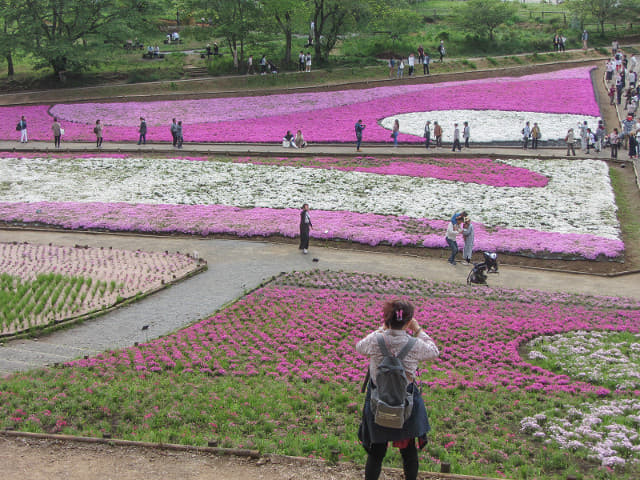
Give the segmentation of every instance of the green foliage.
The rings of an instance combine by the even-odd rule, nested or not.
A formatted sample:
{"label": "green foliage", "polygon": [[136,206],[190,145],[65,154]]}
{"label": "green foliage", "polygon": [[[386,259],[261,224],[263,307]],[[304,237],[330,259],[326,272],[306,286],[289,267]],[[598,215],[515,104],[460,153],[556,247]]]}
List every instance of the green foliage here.
{"label": "green foliage", "polygon": [[464,28],[467,28],[479,35],[487,35],[493,42],[495,29],[506,22],[515,13],[515,6],[510,2],[504,2],[500,0],[470,0],[455,8],[458,23]]}

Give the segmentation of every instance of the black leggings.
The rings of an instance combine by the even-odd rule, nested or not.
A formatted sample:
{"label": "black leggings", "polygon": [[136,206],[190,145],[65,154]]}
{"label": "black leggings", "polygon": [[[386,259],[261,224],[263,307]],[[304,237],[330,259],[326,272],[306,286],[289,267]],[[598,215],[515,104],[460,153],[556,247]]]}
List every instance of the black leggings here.
{"label": "black leggings", "polygon": [[[365,480],[377,480],[381,472],[383,460],[387,451],[387,443],[371,444],[371,449],[367,459],[365,470]],[[399,450],[402,456],[404,473],[406,480],[416,480],[418,471],[418,454],[414,439],[412,439],[406,448]]]}

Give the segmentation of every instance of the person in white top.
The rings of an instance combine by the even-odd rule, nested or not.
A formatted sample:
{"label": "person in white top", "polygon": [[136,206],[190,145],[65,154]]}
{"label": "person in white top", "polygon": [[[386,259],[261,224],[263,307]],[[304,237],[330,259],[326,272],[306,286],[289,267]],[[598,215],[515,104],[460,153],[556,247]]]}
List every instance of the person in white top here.
{"label": "person in white top", "polygon": [[408,58],[409,74],[409,76],[412,76],[414,72],[415,64],[415,57],[413,53],[411,53]]}
{"label": "person in white top", "polygon": [[[369,371],[370,379],[366,382],[367,390],[360,428],[358,434],[360,441],[368,454],[365,472],[365,479],[375,479],[379,477],[389,441],[401,442],[400,451],[403,461],[405,479],[415,479],[418,471],[418,457],[416,445],[416,437],[421,448],[426,444],[426,436],[430,428],[426,411],[420,390],[415,382],[416,375],[419,362],[436,359],[439,355],[439,351],[433,340],[423,329],[414,317],[414,306],[406,300],[393,300],[383,304],[383,326],[368,335],[357,343],[356,352],[369,358]],[[406,355],[401,361],[407,378],[407,392],[413,395],[413,406],[412,413],[400,429],[380,427],[374,422],[374,415],[371,409],[371,392],[376,386],[378,367],[384,358],[379,342],[380,338],[391,355],[398,355],[412,339],[409,330],[414,334],[415,342]]]}

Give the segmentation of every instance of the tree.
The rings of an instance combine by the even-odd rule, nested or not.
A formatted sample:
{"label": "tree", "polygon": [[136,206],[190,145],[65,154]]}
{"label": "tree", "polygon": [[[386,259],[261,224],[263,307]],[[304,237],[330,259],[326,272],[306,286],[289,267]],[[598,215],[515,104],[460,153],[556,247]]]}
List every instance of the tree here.
{"label": "tree", "polygon": [[151,18],[155,10],[153,0],[7,0],[10,8],[14,10],[19,26],[18,30],[23,47],[43,62],[41,66],[50,65],[56,74],[69,70],[81,71],[91,65],[97,64],[105,52],[112,49],[113,44],[121,44],[128,38],[135,36],[140,27],[144,25],[146,19]]}
{"label": "tree", "polygon": [[312,19],[314,23],[314,37],[315,57],[320,62],[327,60],[330,52],[336,44],[339,35],[343,32],[345,28],[354,18],[356,12],[360,6],[357,1],[353,0],[349,1],[339,0],[310,0],[312,11]]}
{"label": "tree", "polygon": [[14,53],[18,43],[17,32],[17,21],[14,10],[10,8],[9,4],[7,0],[0,0],[0,54],[7,60],[7,73],[9,77],[14,75],[13,53]]}
{"label": "tree", "polygon": [[261,6],[256,0],[188,0],[184,3],[198,16],[209,19],[216,35],[224,37],[232,53],[235,68],[239,71],[239,63],[244,60],[244,46],[248,35],[258,26],[258,16]]}
{"label": "tree", "polygon": [[293,30],[295,26],[295,19],[308,18],[308,8],[298,0],[263,0],[262,4],[268,16],[274,19],[278,30],[285,35],[285,52],[283,62],[287,66],[291,65],[292,42]]}
{"label": "tree", "polygon": [[[599,33],[604,36],[604,24],[608,21],[614,20],[621,16],[622,12],[626,10],[620,0],[572,0],[568,3],[568,7],[581,21],[581,27],[583,27],[585,18],[588,14],[595,19],[599,26]],[[628,3],[631,7],[632,2]]]}
{"label": "tree", "polygon": [[458,22],[462,27],[467,28],[480,35],[487,35],[489,40],[493,41],[495,29],[512,17],[515,11],[515,6],[510,2],[504,2],[500,0],[470,0],[455,8],[455,14]]}

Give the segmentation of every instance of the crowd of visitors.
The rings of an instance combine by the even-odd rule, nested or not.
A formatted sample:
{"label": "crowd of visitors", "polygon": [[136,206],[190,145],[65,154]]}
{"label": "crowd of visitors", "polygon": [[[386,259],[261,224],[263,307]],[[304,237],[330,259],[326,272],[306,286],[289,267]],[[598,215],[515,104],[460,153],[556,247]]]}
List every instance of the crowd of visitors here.
{"label": "crowd of visitors", "polygon": [[581,129],[581,137],[586,137],[586,145],[588,149],[593,139],[596,150],[607,144],[611,147],[611,158],[618,159],[618,152],[621,148],[627,150],[629,159],[638,158],[640,141],[640,122],[638,108],[640,100],[640,87],[638,83],[638,76],[640,72],[640,63],[634,53],[630,58],[621,50],[618,41],[613,41],[611,50],[612,56],[607,62],[605,77],[610,103],[616,107],[619,117],[623,119],[621,123],[621,132],[615,127],[608,135],[598,127],[594,135],[588,128],[584,135]]}

